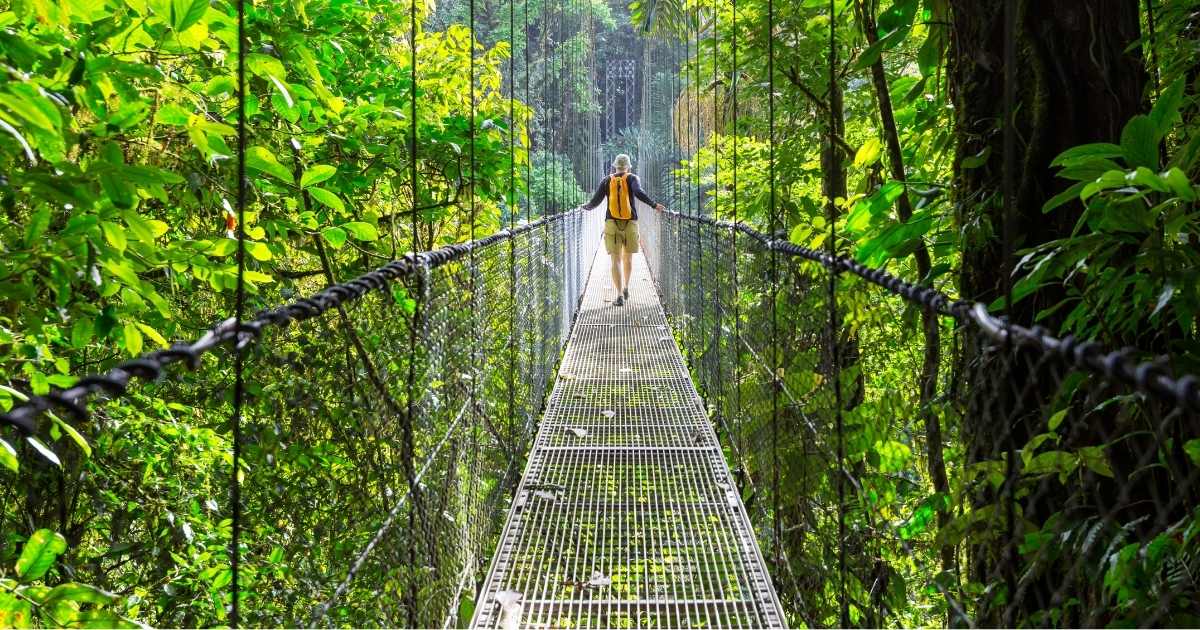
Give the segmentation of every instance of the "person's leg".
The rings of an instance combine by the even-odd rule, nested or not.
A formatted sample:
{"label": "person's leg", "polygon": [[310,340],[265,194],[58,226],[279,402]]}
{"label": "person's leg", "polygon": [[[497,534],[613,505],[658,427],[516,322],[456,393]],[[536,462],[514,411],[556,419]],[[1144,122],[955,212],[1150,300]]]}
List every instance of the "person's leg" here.
{"label": "person's leg", "polygon": [[624,283],[621,287],[626,290],[630,285],[632,270],[632,251],[631,253],[627,247],[622,252],[621,256],[624,268]]}
{"label": "person's leg", "polygon": [[615,248],[617,251],[610,254],[611,264],[611,271],[614,288],[618,294],[620,294],[623,286],[622,281],[620,263],[622,256],[620,252],[620,248]]}
{"label": "person's leg", "polygon": [[610,257],[611,263],[611,274],[614,287],[619,298],[621,294],[620,260],[621,258],[622,244],[616,226],[616,222],[610,219],[606,219],[604,226],[604,242],[606,251]]}

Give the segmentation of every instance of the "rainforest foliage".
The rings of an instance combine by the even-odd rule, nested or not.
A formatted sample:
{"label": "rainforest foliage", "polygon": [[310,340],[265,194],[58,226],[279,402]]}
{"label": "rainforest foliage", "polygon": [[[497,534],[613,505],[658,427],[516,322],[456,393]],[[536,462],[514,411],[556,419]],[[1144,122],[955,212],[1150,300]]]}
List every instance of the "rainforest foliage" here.
{"label": "rainforest foliage", "polygon": [[[244,229],[249,313],[287,301],[414,252],[460,242],[581,203],[614,152],[631,152],[649,190],[681,212],[738,220],[806,247],[827,248],[1008,315],[1017,322],[1164,357],[1177,373],[1200,373],[1200,7],[1189,0],[1017,0],[1013,153],[1005,154],[1003,3],[990,0],[585,0],[574,2],[477,0],[473,25],[466,1],[407,3],[376,0],[246,1],[245,122],[249,198],[243,225],[237,225],[238,102],[236,4],[227,0],[10,0],[0,10],[0,411],[178,339],[192,340],[233,311],[238,229]],[[1195,598],[1160,611],[1162,591],[1200,593],[1200,529],[1194,473],[1169,478],[1190,497],[1171,504],[1172,521],[1149,525],[1137,509],[1100,522],[1077,515],[1075,503],[1030,500],[1076,481],[1092,489],[1142,474],[1120,451],[1148,424],[1117,394],[1089,403],[1116,426],[1097,443],[1072,411],[1072,392],[1041,392],[1055,410],[1047,426],[1016,431],[1014,458],[1022,462],[1015,543],[991,536],[1006,450],[986,442],[988,418],[965,412],[983,382],[1028,383],[1035,376],[960,345],[952,322],[849,281],[840,298],[847,352],[846,459],[858,480],[848,504],[850,623],[867,626],[958,624],[951,601],[984,624],[1133,625],[1152,613],[1164,623],[1200,624]],[[32,438],[0,426],[0,626],[207,625],[229,622],[229,364],[209,359],[192,378],[110,403],[92,420],[48,413]],[[323,441],[354,424],[302,428],[309,445],[286,444],[264,416],[244,476],[269,467],[275,487],[248,498],[247,510],[293,509],[312,520],[263,522],[255,533],[261,564],[247,569],[247,602],[264,626],[304,623],[326,587],[284,567],[295,556],[331,580],[374,528],[335,507],[295,499],[282,482],[303,484],[314,467],[345,480],[362,477],[367,497],[392,496],[366,462]],[[835,517],[836,474],[818,468],[802,442],[785,440],[778,472],[751,460],[747,475],[784,478],[775,513],[756,521],[763,547],[787,551],[772,568],[792,624],[838,625],[837,556],[820,540]],[[1021,588],[1039,589],[1053,572],[1070,565],[1073,596],[1032,609],[1004,610],[1006,584],[978,568],[1003,553],[1027,558],[1056,544],[1055,560],[1025,565]],[[638,59],[638,121],[601,140],[606,60]],[[367,346],[400,350],[403,326],[423,298],[398,285],[371,312]],[[748,323],[770,312],[799,329],[814,304],[748,281],[736,298]],[[329,417],[356,414],[330,367],[323,376],[284,387],[324,391]],[[409,364],[389,355],[375,367],[347,352],[327,361],[351,374],[403,373]],[[343,549],[309,546],[296,530],[356,528]],[[799,359],[779,370],[796,392],[819,381],[822,367]],[[1005,258],[1005,158],[1016,170],[1011,259]],[[1172,454],[1200,462],[1195,427],[1156,461],[1174,475]],[[285,398],[264,379],[251,390],[256,399]],[[426,449],[446,427],[427,426],[415,440]],[[797,358],[806,351],[798,336],[779,350]],[[391,461],[396,444],[380,437],[379,461]],[[761,415],[739,419],[752,434],[765,426]],[[789,422],[816,410],[799,405],[784,413]],[[340,623],[366,626],[379,620],[345,616]]]}

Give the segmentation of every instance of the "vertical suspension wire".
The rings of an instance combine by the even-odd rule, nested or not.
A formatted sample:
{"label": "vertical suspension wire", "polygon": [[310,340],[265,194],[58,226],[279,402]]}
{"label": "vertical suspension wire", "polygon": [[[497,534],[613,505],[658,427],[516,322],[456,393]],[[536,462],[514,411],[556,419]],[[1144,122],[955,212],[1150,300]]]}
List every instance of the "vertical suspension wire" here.
{"label": "vertical suspension wire", "polygon": [[[739,75],[737,17],[737,0],[731,0],[731,35],[730,39],[732,62],[731,86],[732,106],[731,116],[732,142],[732,162],[731,221],[735,228],[731,230],[732,250],[732,275],[734,342],[733,391],[734,424],[736,435],[731,437],[739,454],[744,452],[744,434],[741,403],[741,357],[739,265],[738,238],[737,225],[739,221],[738,210],[738,83]],[[744,467],[739,462],[739,470]]]}
{"label": "vertical suspension wire", "polygon": [[245,22],[245,0],[237,0],[237,78],[238,88],[237,111],[237,142],[238,146],[236,172],[237,180],[236,196],[237,216],[237,270],[234,321],[235,329],[238,333],[234,351],[234,381],[232,425],[232,454],[230,488],[231,514],[231,547],[230,552],[231,588],[230,626],[237,628],[240,624],[240,549],[241,527],[241,487],[239,473],[241,462],[241,423],[244,405],[245,373],[245,361],[242,345],[241,328],[245,313],[246,292],[245,287],[245,207],[247,202],[246,159],[247,132],[246,127],[246,57],[247,38]]}
{"label": "vertical suspension wire", "polygon": [[[711,133],[713,152],[713,203],[712,218],[719,218],[721,187],[719,179],[720,171],[719,167],[720,145],[718,139],[719,101],[718,103],[719,70],[719,30],[720,20],[718,0],[712,0],[712,34],[713,48],[712,52],[713,102],[713,128]],[[720,403],[718,410],[722,417],[726,416],[726,383],[722,376],[722,352],[720,332],[726,306],[721,299],[720,284],[715,284],[713,293],[718,297],[714,302],[714,318],[712,336],[715,375],[713,388],[718,391],[709,394],[719,399]],[[721,261],[719,231],[713,231],[712,235],[714,275],[719,278]]]}
{"label": "vertical suspension wire", "polygon": [[524,88],[526,111],[526,137],[530,140],[527,148],[526,173],[526,191],[524,197],[524,219],[527,223],[531,219],[533,194],[536,189],[533,178],[534,134],[533,129],[535,125],[536,108],[531,95],[531,66],[529,32],[529,0],[523,0],[523,21],[524,43],[523,47],[524,67]]}
{"label": "vertical suspension wire", "polygon": [[[1015,205],[1016,173],[1016,134],[1014,129],[1016,52],[1015,35],[1017,19],[1017,5],[1015,0],[1004,0],[1003,13],[1004,60],[1003,83],[1003,109],[1002,218],[1002,273],[1004,297],[1004,326],[1008,326],[1012,320],[1014,223],[1012,217]],[[1016,530],[1015,499],[1017,480],[1016,450],[1017,446],[1012,418],[1006,414],[1006,471],[1004,487],[1006,540],[1004,578],[1010,600],[1004,609],[1003,624],[1011,626],[1015,623],[1017,583],[1018,550],[1014,538]],[[1006,334],[1004,345],[1005,356],[1012,357],[1013,349],[1011,341],[1014,335]],[[1016,400],[1005,400],[1004,409],[1010,412],[1016,408]],[[1011,387],[1000,387],[1006,397],[1011,396]]]}
{"label": "vertical suspension wire", "polygon": [[[509,469],[514,470],[518,454],[515,442],[516,426],[516,398],[515,391],[517,318],[516,297],[517,275],[516,248],[515,238],[508,239],[509,301],[508,341],[507,348],[509,368],[505,381],[507,401],[507,441]],[[515,109],[517,86],[516,63],[516,53],[513,49],[509,55],[509,157],[510,163],[508,200],[505,205],[508,212],[507,226],[510,232],[514,229],[519,205],[516,180],[516,141],[518,124]],[[509,0],[509,32],[510,46],[515,47],[516,39],[515,0]],[[506,470],[504,482],[508,482],[508,474]]]}
{"label": "vertical suspension wire", "polygon": [[[469,0],[469,126],[468,130],[470,175],[469,184],[469,240],[473,243],[476,238],[477,198],[475,185],[477,176],[476,79],[476,0]],[[469,384],[468,399],[472,417],[469,455],[476,465],[480,460],[479,437],[480,423],[479,384],[483,370],[480,343],[471,343],[470,369],[471,377]],[[472,246],[468,253],[469,266],[468,272],[471,306],[469,310],[471,339],[479,341],[479,311],[482,306],[479,296],[479,272],[476,248]],[[466,498],[468,517],[463,519],[466,530],[464,538],[470,546],[467,552],[470,563],[463,567],[463,575],[473,574],[477,560],[470,530],[472,506],[475,500],[481,471],[474,464],[468,464],[468,494]],[[460,597],[461,592],[456,586],[455,598]]]}
{"label": "vertical suspension wire", "polygon": [[779,498],[780,479],[778,446],[779,422],[779,392],[780,388],[777,307],[779,285],[778,276],[778,256],[774,245],[778,219],[777,215],[776,146],[774,66],[774,34],[775,23],[774,0],[767,0],[767,26],[765,34],[767,38],[768,110],[768,163],[769,197],[770,277],[771,347],[770,373],[771,391],[771,416],[770,429],[772,472],[771,480],[773,553],[774,566],[778,569],[781,559],[781,524]]}
{"label": "vertical suspension wire", "polygon": [[[410,496],[412,500],[408,513],[408,532],[405,553],[408,566],[416,566],[416,528],[421,502],[420,489],[416,481],[414,468],[415,440],[412,421],[416,411],[415,398],[417,394],[416,373],[418,334],[418,323],[422,315],[425,297],[423,272],[419,270],[417,276],[417,292],[414,311],[409,315],[410,337],[406,386],[406,413],[402,428],[402,459]],[[418,76],[417,66],[418,58],[417,0],[410,0],[410,40],[409,165],[411,204],[411,218],[412,254],[414,262],[419,262],[420,243],[419,226],[418,134],[417,102]],[[415,580],[409,579],[404,606],[408,626],[418,625]]]}
{"label": "vertical suspension wire", "polygon": [[[695,0],[695,48],[696,124],[695,183],[695,216],[700,217],[703,211],[702,184],[702,168],[701,151],[703,142],[701,88],[701,32],[702,10],[701,0]],[[692,267],[695,271],[699,284],[696,307],[698,311],[697,326],[699,334],[699,346],[697,354],[693,359],[695,368],[702,376],[701,385],[704,389],[703,376],[703,366],[707,350],[707,344],[704,315],[707,309],[704,284],[704,252],[702,240],[702,225],[699,221],[695,222],[695,239],[697,260],[693,261]],[[710,392],[702,391],[706,396]]]}
{"label": "vertical suspension wire", "polygon": [[[829,340],[832,363],[837,460],[836,464],[838,508],[838,565],[840,602],[839,606],[840,626],[849,627],[849,603],[847,595],[845,522],[846,518],[846,486],[844,425],[841,383],[842,371],[840,340],[841,328],[838,304],[838,283],[840,270],[832,265],[829,269],[828,290],[829,318]],[[828,168],[839,168],[841,157],[835,137],[838,123],[832,102],[837,86],[837,16],[835,0],[829,0],[829,92],[831,101],[828,125],[830,158]],[[828,233],[827,250],[831,260],[837,260],[837,208],[833,190],[830,186],[826,191]]]}

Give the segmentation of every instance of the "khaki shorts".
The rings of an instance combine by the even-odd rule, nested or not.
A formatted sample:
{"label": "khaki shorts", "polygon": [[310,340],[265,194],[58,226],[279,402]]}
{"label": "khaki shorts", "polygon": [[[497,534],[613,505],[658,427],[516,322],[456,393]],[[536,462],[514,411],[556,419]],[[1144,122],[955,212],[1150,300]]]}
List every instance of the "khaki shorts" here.
{"label": "khaki shorts", "polygon": [[623,251],[631,254],[639,252],[639,234],[637,220],[618,220],[607,217],[604,227],[604,240],[607,253],[612,257]]}

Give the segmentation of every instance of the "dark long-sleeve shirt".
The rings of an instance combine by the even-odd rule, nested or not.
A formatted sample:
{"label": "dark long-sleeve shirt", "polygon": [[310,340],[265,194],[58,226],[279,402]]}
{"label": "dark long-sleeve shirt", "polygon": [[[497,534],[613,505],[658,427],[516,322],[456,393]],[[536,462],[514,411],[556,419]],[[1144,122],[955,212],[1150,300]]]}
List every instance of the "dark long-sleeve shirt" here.
{"label": "dark long-sleeve shirt", "polygon": [[[628,176],[627,181],[631,195],[636,198],[653,207],[658,204],[646,194],[640,187],[638,177],[632,173]],[[607,198],[611,176],[606,176],[600,183],[595,193],[592,198],[584,207],[589,210],[596,207]],[[632,216],[632,220],[638,220],[636,204],[631,204]],[[609,212],[609,218],[616,218],[611,216]]]}

